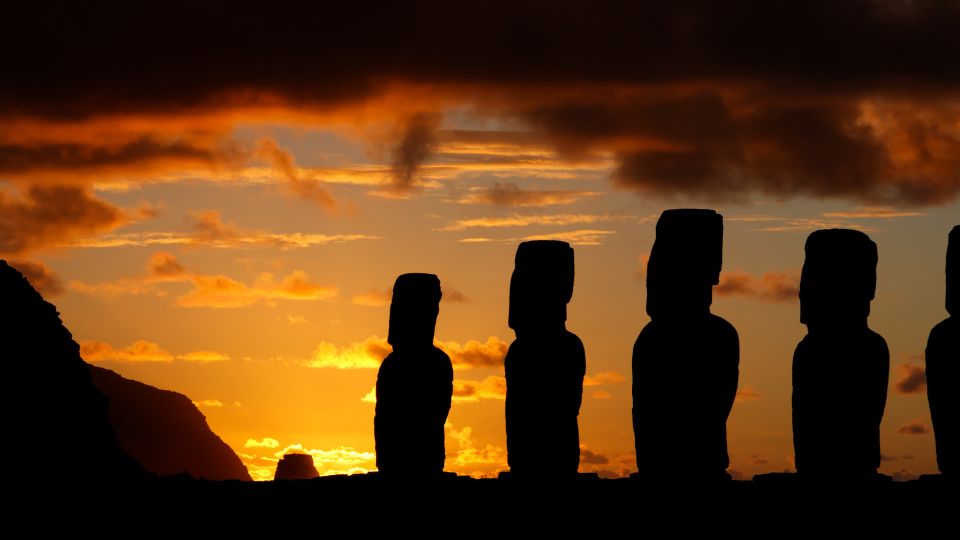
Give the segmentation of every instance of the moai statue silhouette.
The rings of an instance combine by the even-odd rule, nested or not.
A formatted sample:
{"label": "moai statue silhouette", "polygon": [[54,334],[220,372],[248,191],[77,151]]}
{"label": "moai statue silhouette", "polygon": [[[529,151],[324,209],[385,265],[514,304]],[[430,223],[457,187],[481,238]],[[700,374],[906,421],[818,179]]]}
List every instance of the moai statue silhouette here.
{"label": "moai statue silhouette", "polygon": [[580,453],[578,420],[586,365],[585,352],[581,340],[566,329],[566,306],[572,296],[574,280],[574,253],[568,243],[557,241],[531,241],[521,243],[517,250],[510,288],[509,325],[516,333],[516,339],[509,348],[505,361],[507,392],[505,405],[508,457],[511,474],[514,478],[551,478],[574,477],[578,471]]}
{"label": "moai statue silhouette", "polygon": [[402,274],[395,282],[390,310],[388,341],[394,348],[380,366],[376,388],[377,401],[374,424],[377,466],[384,477],[426,477],[442,474],[445,462],[444,425],[451,406],[453,373],[451,361],[445,353],[433,345],[434,334],[441,296],[440,282],[436,275],[429,274]]}
{"label": "moai statue silhouette", "polygon": [[946,308],[950,316],[934,327],[930,333],[926,349],[926,364],[927,392],[936,442],[937,462],[942,475],[952,477],[960,476],[960,393],[954,391],[960,387],[960,226],[955,226],[949,234],[946,267]]}
{"label": "moai statue silhouette", "polygon": [[656,238],[648,261],[646,310],[651,319],[638,336],[633,351],[633,419],[638,477],[658,481],[680,478],[705,481],[729,479],[726,422],[737,392],[739,372],[739,338],[736,330],[729,322],[711,313],[712,289],[718,282],[722,261],[723,217],[710,209],[675,209],[663,212],[656,226]]}
{"label": "moai statue silhouette", "polygon": [[806,478],[855,479],[875,477],[880,461],[879,429],[885,406],[889,374],[889,353],[885,340],[869,328],[867,322],[876,287],[877,245],[865,234],[855,230],[832,229],[815,231],[807,238],[800,287],[800,321],[808,327],[808,333],[798,345],[794,354],[792,407],[795,460],[798,473]]}

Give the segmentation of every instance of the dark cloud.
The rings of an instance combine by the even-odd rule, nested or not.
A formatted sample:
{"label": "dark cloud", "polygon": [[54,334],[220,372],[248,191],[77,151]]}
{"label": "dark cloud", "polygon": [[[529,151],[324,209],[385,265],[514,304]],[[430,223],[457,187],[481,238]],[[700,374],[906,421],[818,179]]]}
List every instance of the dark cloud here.
{"label": "dark cloud", "polygon": [[583,464],[600,465],[609,464],[610,462],[609,458],[603,454],[596,453],[584,447],[581,447],[580,456],[580,463]]}
{"label": "dark cloud", "polygon": [[[269,10],[226,2],[195,3],[175,0],[158,7],[118,2],[98,3],[98,9],[67,3],[21,3],[8,9],[9,20],[19,21],[0,37],[4,50],[24,51],[7,59],[7,82],[0,91],[3,109],[69,117],[102,109],[117,111],[154,108],[189,110],[200,106],[282,98],[301,103],[342,101],[365,96],[396,80],[427,83],[545,84],[583,81],[645,83],[679,80],[768,79],[784,85],[902,88],[907,83],[954,87],[960,80],[952,60],[960,54],[960,4],[954,0],[896,3],[871,0],[794,2],[787,6],[747,0],[718,3],[707,0],[682,0],[668,5],[612,1],[589,2],[564,0],[547,5],[535,0],[505,3],[420,1],[371,9],[363,4],[315,5],[281,2]],[[318,35],[317,21],[329,21]],[[497,39],[490,39],[492,27],[497,29]]]}
{"label": "dark cloud", "polygon": [[78,186],[50,185],[31,185],[24,190],[20,197],[14,197],[0,189],[0,255],[7,254],[17,255],[44,248],[60,245],[76,239],[110,230],[129,221],[123,211],[95,197],[89,188]]}
{"label": "dark cloud", "polygon": [[85,178],[92,174],[104,174],[109,171],[116,173],[129,173],[132,167],[140,171],[148,171],[154,168],[173,166],[187,168],[225,163],[241,156],[240,149],[229,145],[204,147],[181,138],[162,140],[140,135],[137,139],[115,143],[82,143],[0,144],[0,174],[10,177],[16,177],[25,173]]}
{"label": "dark cloud", "polygon": [[[163,161],[205,164],[221,158],[222,149],[208,141],[133,138],[122,144],[90,149],[59,141],[25,142],[17,128],[22,120],[57,123],[150,115],[200,119],[214,111],[233,111],[236,120],[249,111],[287,109],[289,118],[323,118],[348,107],[401,122],[391,152],[395,188],[416,186],[419,166],[430,160],[441,138],[438,112],[452,106],[469,108],[471,114],[529,128],[568,158],[594,152],[616,156],[615,181],[649,195],[737,198],[756,192],[780,196],[842,197],[902,204],[933,204],[953,200],[960,191],[960,144],[955,97],[960,81],[954,58],[960,57],[960,1],[889,2],[870,0],[792,2],[682,0],[668,3],[569,0],[547,3],[523,0],[508,3],[419,1],[372,8],[361,3],[274,5],[270,10],[224,2],[197,3],[175,0],[158,6],[116,2],[97,4],[19,2],[8,7],[5,18],[17,22],[0,35],[0,47],[7,51],[0,99],[0,171]],[[290,187],[301,196],[331,205],[318,183],[293,176]]]}
{"label": "dark cloud", "polygon": [[10,265],[22,273],[30,283],[30,285],[46,298],[53,297],[59,295],[63,292],[64,288],[63,284],[59,277],[44,263],[39,261],[10,261]]}
{"label": "dark cloud", "polygon": [[914,420],[898,428],[898,433],[910,435],[915,435],[926,434],[931,432],[930,428],[920,420]]}
{"label": "dark cloud", "polygon": [[922,393],[926,391],[926,381],[925,370],[923,366],[912,365],[908,364],[901,364],[899,367],[900,376],[895,383],[895,388],[898,393],[905,394],[911,394]]}
{"label": "dark cloud", "polygon": [[437,143],[437,130],[441,120],[440,115],[432,113],[417,113],[408,118],[402,127],[402,132],[391,152],[394,181],[394,187],[401,190],[406,190],[414,186],[416,179],[416,173],[420,165],[429,157]]}

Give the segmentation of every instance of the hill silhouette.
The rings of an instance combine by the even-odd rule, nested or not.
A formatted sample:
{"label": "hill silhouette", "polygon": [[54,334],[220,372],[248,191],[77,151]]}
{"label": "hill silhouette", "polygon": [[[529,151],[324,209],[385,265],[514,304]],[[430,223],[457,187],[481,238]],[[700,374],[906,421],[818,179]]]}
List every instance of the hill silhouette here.
{"label": "hill silhouette", "polygon": [[251,480],[248,471],[234,451],[210,429],[205,417],[187,396],[176,392],[161,389],[123,377],[113,371],[97,366],[90,366],[93,383],[110,400],[109,421],[122,448],[141,463],[147,471],[160,475],[188,474],[193,477],[211,480]]}
{"label": "hill silhouette", "polygon": [[40,483],[49,481],[80,486],[86,481],[95,481],[99,484],[144,478],[146,474],[140,464],[122,449],[108,420],[108,400],[94,385],[87,365],[80,356],[80,348],[63,324],[55,307],[44,300],[19,271],[0,259],[0,340],[4,348],[4,377],[3,406],[6,433],[30,445],[29,451],[21,453],[15,466],[9,467],[14,480]]}
{"label": "hill silhouette", "polygon": [[313,462],[313,457],[307,454],[291,453],[283,456],[277,465],[274,480],[308,480],[320,476]]}

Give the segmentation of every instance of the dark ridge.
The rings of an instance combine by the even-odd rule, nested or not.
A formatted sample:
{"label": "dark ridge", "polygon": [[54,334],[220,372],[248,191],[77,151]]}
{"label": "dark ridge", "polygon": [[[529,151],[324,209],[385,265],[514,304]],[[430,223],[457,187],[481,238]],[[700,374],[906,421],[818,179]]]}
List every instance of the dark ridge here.
{"label": "dark ridge", "polygon": [[187,396],[173,391],[159,389],[143,383],[125,378],[110,370],[96,366],[90,366],[93,383],[110,400],[109,419],[118,440],[124,450],[139,461],[147,471],[163,476],[186,473],[193,477],[211,480],[251,480],[248,471],[234,451],[210,429],[204,416]]}
{"label": "dark ridge", "polygon": [[80,485],[76,482],[109,482],[136,480],[146,476],[142,467],[120,447],[108,419],[108,401],[94,385],[86,363],[81,359],[79,347],[61,321],[56,308],[41,297],[20,272],[0,259],[0,340],[3,344],[3,362],[7,384],[3,394],[7,437],[14,437],[29,447],[10,467],[11,474],[16,480]]}

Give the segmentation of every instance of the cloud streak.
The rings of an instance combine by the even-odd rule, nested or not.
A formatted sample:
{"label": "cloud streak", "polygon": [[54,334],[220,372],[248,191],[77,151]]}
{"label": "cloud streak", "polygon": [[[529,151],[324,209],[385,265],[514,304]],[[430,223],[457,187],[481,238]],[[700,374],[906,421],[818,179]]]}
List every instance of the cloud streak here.
{"label": "cloud streak", "polygon": [[190,352],[179,355],[172,354],[156,343],[145,340],[138,340],[126,347],[117,349],[107,342],[91,340],[79,340],[80,352],[83,359],[90,363],[107,362],[105,361],[137,363],[143,362],[152,363],[170,363],[176,360],[183,362],[198,363],[203,364],[230,360],[228,355],[219,352],[204,350]]}
{"label": "cloud streak", "polygon": [[80,347],[81,356],[86,362],[94,363],[106,361],[125,362],[150,362],[169,363],[174,360],[174,356],[156,343],[144,340],[138,340],[123,349],[115,349],[107,342],[100,341],[80,340]]}
{"label": "cloud streak", "polygon": [[261,273],[252,286],[222,275],[194,275],[189,279],[194,288],[176,299],[176,304],[181,307],[192,308],[238,308],[251,306],[260,303],[272,304],[279,300],[308,301],[321,301],[332,300],[338,293],[337,287],[313,283],[304,271],[295,270],[277,282],[272,273]]}
{"label": "cloud streak", "polygon": [[538,207],[568,205],[585,198],[599,196],[600,192],[569,190],[523,190],[513,183],[496,183],[492,186],[485,188],[471,188],[467,194],[451,202],[464,205],[485,205],[527,207]]}
{"label": "cloud streak", "polygon": [[795,272],[768,272],[759,277],[746,273],[734,271],[721,273],[720,282],[715,288],[716,295],[729,297],[738,296],[769,303],[796,302],[799,297],[799,275]]}
{"label": "cloud streak", "polygon": [[[375,336],[371,336],[362,341],[340,346],[327,342],[320,342],[310,359],[294,361],[304,367],[346,369],[377,369],[382,361],[392,350],[386,339]],[[435,340],[434,345],[444,351],[450,358],[455,369],[465,369],[502,366],[509,344],[491,335],[485,342],[472,340],[462,343],[454,341],[443,342]]]}
{"label": "cloud streak", "polygon": [[147,232],[105,235],[74,241],[68,244],[70,247],[85,248],[99,248],[165,246],[185,245],[190,246],[205,246],[219,248],[263,248],[296,249],[374,239],[380,237],[363,234],[340,234],[330,235],[314,233],[274,233],[262,231],[241,229],[231,222],[223,220],[219,212],[210,210],[191,212],[185,221],[188,231]]}
{"label": "cloud streak", "polygon": [[478,228],[482,229],[539,226],[561,226],[583,224],[591,224],[600,222],[623,221],[633,219],[628,216],[619,216],[607,214],[558,214],[556,215],[515,215],[507,217],[487,217],[463,219],[458,220],[443,227],[439,230],[452,232]]}
{"label": "cloud streak", "polygon": [[453,385],[453,392],[452,399],[456,402],[476,402],[483,399],[504,400],[506,396],[507,387],[505,378],[491,375],[480,381],[455,379]]}
{"label": "cloud streak", "polygon": [[921,435],[930,433],[931,429],[926,424],[920,420],[916,419],[900,427],[897,431],[899,434],[912,435]]}

